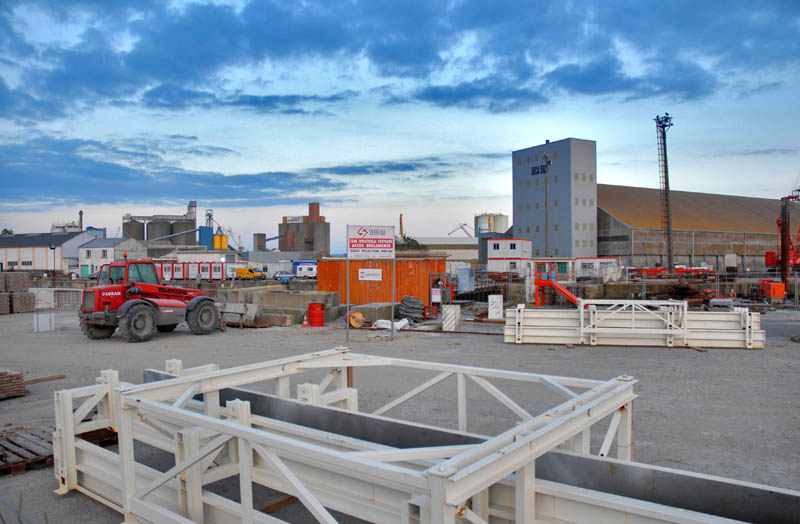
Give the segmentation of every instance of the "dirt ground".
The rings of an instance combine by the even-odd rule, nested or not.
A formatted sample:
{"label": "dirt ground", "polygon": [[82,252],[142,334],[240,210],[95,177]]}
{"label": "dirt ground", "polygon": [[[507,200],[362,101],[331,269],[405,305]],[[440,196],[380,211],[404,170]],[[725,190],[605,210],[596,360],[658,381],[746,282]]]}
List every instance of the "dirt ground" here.
{"label": "dirt ground", "polygon": [[[373,332],[351,330],[351,341],[346,343],[343,322],[321,328],[235,329],[202,337],[192,335],[184,325],[145,344],[128,344],[116,335],[107,341],[89,341],[80,334],[74,312],[58,312],[55,332],[34,334],[32,314],[0,315],[0,367],[21,371],[31,378],[59,374],[67,375],[62,380],[31,385],[27,396],[0,401],[0,431],[15,427],[46,427],[54,424],[53,391],[92,384],[102,369],[118,369],[122,381],[142,382],[142,368],[163,369],[164,359],[181,358],[187,367],[213,362],[228,367],[344,345],[360,353],[606,380],[624,374],[637,377],[635,412],[635,457],[636,461],[794,489],[800,488],[800,345],[789,340],[790,335],[800,334],[800,312],[770,312],[761,319],[768,336],[765,351],[719,349],[703,352],[687,349],[540,346],[504,344],[501,336],[399,332],[394,341]],[[50,467],[16,475],[0,477],[0,514],[9,522],[13,515],[5,504],[17,506],[22,493],[23,512],[33,522],[88,523],[119,522],[119,515],[77,492],[60,497],[51,492],[57,486]],[[430,377],[420,372],[399,374],[382,368],[356,371],[360,409],[372,411]],[[448,380],[433,388],[416,403],[409,403],[393,412],[397,417],[455,427],[455,381]],[[511,420],[504,408],[474,388],[468,389],[468,431],[492,435],[506,428]],[[498,380],[497,385],[525,407],[536,412],[556,404],[558,398],[541,386],[504,384]],[[292,522],[306,522],[305,517],[290,513],[274,515]],[[466,323],[462,329],[479,329]],[[479,326],[484,329],[500,329],[496,326]]]}

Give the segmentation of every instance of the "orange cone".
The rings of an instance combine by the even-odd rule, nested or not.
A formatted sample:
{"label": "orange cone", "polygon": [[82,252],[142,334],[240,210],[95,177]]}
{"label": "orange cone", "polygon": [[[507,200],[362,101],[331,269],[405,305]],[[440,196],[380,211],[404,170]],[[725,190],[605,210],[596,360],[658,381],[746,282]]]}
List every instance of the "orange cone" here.
{"label": "orange cone", "polygon": [[308,320],[308,316],[306,313],[304,316],[302,328],[308,328],[309,326]]}

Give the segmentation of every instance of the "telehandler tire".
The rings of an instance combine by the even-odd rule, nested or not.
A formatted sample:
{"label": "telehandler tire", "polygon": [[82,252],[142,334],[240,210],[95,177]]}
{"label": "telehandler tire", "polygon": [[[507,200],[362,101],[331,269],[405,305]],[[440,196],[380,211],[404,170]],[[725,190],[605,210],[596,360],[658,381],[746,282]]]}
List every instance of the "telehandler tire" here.
{"label": "telehandler tire", "polygon": [[98,340],[110,338],[116,329],[116,326],[105,326],[89,324],[81,320],[79,321],[81,330],[86,337],[93,340]]}
{"label": "telehandler tire", "polygon": [[219,313],[213,300],[205,300],[200,303],[186,315],[186,320],[192,332],[197,335],[206,335],[214,332],[217,328],[219,321]]}
{"label": "telehandler tire", "polygon": [[153,338],[156,331],[156,319],[152,306],[141,303],[133,305],[119,322],[120,332],[121,336],[128,342],[146,342]]}

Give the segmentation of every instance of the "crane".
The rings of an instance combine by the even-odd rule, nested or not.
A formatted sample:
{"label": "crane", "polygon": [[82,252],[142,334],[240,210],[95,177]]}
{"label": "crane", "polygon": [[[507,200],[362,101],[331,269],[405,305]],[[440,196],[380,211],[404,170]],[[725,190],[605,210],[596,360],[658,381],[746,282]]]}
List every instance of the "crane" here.
{"label": "crane", "polygon": [[455,232],[460,229],[465,233],[468,238],[471,238],[475,235],[469,231],[473,228],[465,223],[458,223],[454,229],[450,232],[449,231],[448,235],[452,235]]}

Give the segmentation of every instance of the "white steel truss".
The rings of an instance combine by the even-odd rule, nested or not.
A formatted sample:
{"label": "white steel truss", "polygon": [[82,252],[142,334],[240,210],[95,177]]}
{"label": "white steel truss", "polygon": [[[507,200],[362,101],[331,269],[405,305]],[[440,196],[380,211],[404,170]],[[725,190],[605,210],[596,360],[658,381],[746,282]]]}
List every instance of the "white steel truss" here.
{"label": "white steel truss", "polygon": [[717,312],[689,311],[686,301],[664,301],[610,300],[602,299],[590,300],[580,299],[576,309],[526,308],[523,303],[507,310],[504,337],[506,343],[572,344],[673,347],[678,346],[744,348],[763,348],[765,343],[765,333],[760,327],[760,314],[744,308],[736,308],[732,311]]}
{"label": "white steel truss", "polygon": [[[605,456],[615,448],[618,468],[633,463],[633,388],[637,380],[627,376],[602,381],[352,354],[345,347],[325,351],[221,370],[214,365],[185,370],[179,361],[168,361],[166,379],[139,385],[121,384],[115,371],[103,371],[94,386],[56,392],[55,472],[61,494],[75,489],[122,513],[126,522],[177,523],[284,522],[254,509],[253,484],[259,484],[296,497],[320,523],[335,523],[331,509],[375,523],[532,523],[536,520],[566,522],[625,522],[634,516],[637,522],[727,522],[731,520],[537,478],[537,459],[588,460],[590,432],[599,421],[611,419],[598,454]],[[349,379],[348,368],[366,367],[391,366],[437,372],[434,377],[371,414],[357,413],[357,392]],[[357,417],[361,422],[435,436],[430,446],[416,443],[406,448],[258,414],[276,402],[286,409],[314,410],[316,422],[325,417]],[[382,415],[450,376],[455,376],[458,431],[429,425],[399,421]],[[466,377],[521,419],[517,425],[493,437],[467,433]],[[543,385],[563,396],[563,402],[541,413],[531,413],[492,383],[496,378]],[[175,466],[162,473],[135,461],[134,440],[174,454]],[[118,454],[80,439],[81,432],[106,426],[118,431]],[[329,370],[321,383],[298,384],[298,400],[289,399],[288,377],[317,369]],[[213,493],[205,486],[226,478],[238,478],[241,500],[237,502]],[[236,388],[274,378],[276,395],[267,395]],[[94,418],[83,421],[97,407]]]}

